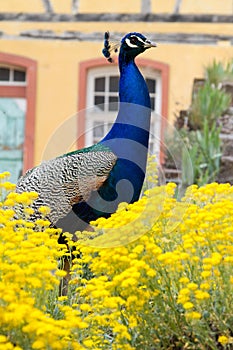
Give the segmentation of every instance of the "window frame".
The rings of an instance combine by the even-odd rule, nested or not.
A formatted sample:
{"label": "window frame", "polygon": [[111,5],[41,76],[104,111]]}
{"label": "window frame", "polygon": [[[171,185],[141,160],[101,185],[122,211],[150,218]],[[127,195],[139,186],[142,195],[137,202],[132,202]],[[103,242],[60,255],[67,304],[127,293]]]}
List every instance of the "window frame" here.
{"label": "window frame", "polygon": [[[108,101],[110,96],[118,96],[118,91],[113,93],[109,90],[110,77],[120,76],[119,75],[118,67],[110,65],[91,69],[88,73],[87,78],[87,99],[86,122],[86,129],[85,146],[89,146],[98,141],[93,134],[94,124],[98,122],[103,123],[104,132],[100,139],[109,131],[107,125],[114,123],[118,109],[116,110],[110,110]],[[152,112],[151,125],[150,133],[151,137],[149,141],[149,150],[159,156],[159,142],[153,141],[153,135],[160,140],[160,118],[156,117],[157,115],[161,116],[161,79],[160,72],[154,70],[150,67],[140,67],[140,69],[145,78],[151,79],[156,82],[156,87],[155,92],[151,94],[151,97],[155,99],[155,108]],[[95,80],[99,78],[105,78],[105,87],[104,91],[98,92],[95,91]],[[95,96],[105,96],[105,103],[102,110],[95,106]]]}
{"label": "window frame", "polygon": [[0,97],[14,97],[25,98],[27,104],[25,120],[25,138],[23,152],[23,172],[34,166],[34,150],[35,128],[36,97],[36,85],[37,63],[35,60],[25,57],[7,53],[0,52],[0,66],[4,66],[9,67],[16,68],[16,67],[26,72],[26,82],[23,84],[0,84]]}
{"label": "window frame", "polygon": [[[3,68],[9,69],[9,80],[1,80],[0,78],[0,86],[26,86],[27,84],[27,73],[25,68],[15,66],[4,64],[3,65],[0,61],[0,69]],[[14,80],[14,71],[21,71],[25,73],[25,79],[24,81],[20,81]]]}

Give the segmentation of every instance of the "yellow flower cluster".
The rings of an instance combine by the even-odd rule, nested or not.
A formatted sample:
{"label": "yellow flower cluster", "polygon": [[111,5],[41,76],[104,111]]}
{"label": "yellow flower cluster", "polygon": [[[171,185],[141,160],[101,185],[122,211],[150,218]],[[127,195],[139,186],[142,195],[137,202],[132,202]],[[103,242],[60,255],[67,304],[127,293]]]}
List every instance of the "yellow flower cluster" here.
{"label": "yellow flower cluster", "polygon": [[[183,345],[190,343],[190,348],[212,344],[213,348],[217,346],[211,328],[226,332],[218,342],[224,344],[224,337],[229,338],[230,330],[227,326],[223,330],[223,325],[231,321],[230,307],[233,290],[232,266],[233,262],[233,188],[228,184],[213,183],[201,188],[194,186],[189,187],[183,200],[179,202],[174,199],[175,185],[169,184],[165,187],[157,187],[146,191],[144,197],[133,205],[121,204],[117,212],[108,219],[101,218],[95,222],[97,232],[100,236],[85,242],[85,247],[78,241],[77,246],[82,255],[74,261],[73,275],[77,285],[76,294],[79,301],[79,309],[86,312],[86,322],[95,325],[95,345],[100,348],[106,329],[112,334],[108,346],[118,349],[131,345],[130,349],[155,347],[167,349],[174,336],[171,332],[173,328],[183,341]],[[190,326],[194,334],[196,329],[198,336],[194,339],[184,333]],[[88,278],[82,278],[87,262],[90,270]],[[121,242],[126,242],[128,240],[130,244],[119,246]],[[102,245],[108,248],[98,248]],[[80,279],[77,283],[77,275]],[[203,334],[199,334],[201,328]]]}
{"label": "yellow flower cluster", "polygon": [[[31,204],[37,195],[33,193],[24,193],[20,195],[10,191],[0,205],[0,349],[55,349],[73,350],[80,349],[110,350],[163,349],[173,348],[198,349],[232,346],[232,324],[231,307],[233,292],[233,276],[232,272],[233,258],[233,189],[230,185],[213,183],[200,188],[190,185],[182,201],[177,201],[174,196],[176,185],[172,184],[147,189],[141,199],[133,204],[121,203],[116,213],[107,219],[102,218],[93,223],[94,232],[77,233],[78,242],[72,242],[70,233],[66,234],[67,244],[72,252],[73,260],[68,296],[59,297],[57,292],[60,279],[64,276],[64,272],[58,269],[58,262],[63,254],[69,257],[66,247],[56,243],[60,231],[49,228],[49,222],[44,219],[49,209],[45,207],[40,208],[41,218],[33,223],[27,220],[33,213]],[[15,216],[18,206],[25,208],[23,218]],[[9,192],[6,186],[4,191]]]}
{"label": "yellow flower cluster", "polygon": [[[58,269],[58,261],[65,252],[67,248],[57,243],[60,231],[49,227],[50,223],[42,217],[47,214],[49,209],[45,207],[40,207],[41,217],[34,223],[18,217],[18,206],[23,206],[24,210],[23,217],[28,217],[34,213],[30,206],[37,197],[36,193],[25,193],[19,194],[11,192],[16,186],[9,186],[8,182],[4,182],[8,176],[8,172],[0,175],[1,187],[4,191],[3,197],[0,203],[0,350],[59,349],[85,349],[73,336],[73,332],[80,334],[87,325],[72,307],[65,308],[59,301],[57,297],[60,275],[64,277],[64,272]],[[55,307],[58,317],[54,317]]]}

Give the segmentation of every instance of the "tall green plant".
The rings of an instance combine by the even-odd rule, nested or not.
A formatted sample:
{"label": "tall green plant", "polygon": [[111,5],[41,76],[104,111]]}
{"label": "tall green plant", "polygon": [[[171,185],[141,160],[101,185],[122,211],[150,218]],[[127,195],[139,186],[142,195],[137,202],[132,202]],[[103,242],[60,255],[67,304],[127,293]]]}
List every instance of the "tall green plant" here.
{"label": "tall green plant", "polygon": [[213,85],[218,86],[218,84],[224,81],[226,77],[226,71],[224,65],[223,66],[222,62],[217,62],[214,60],[213,64],[206,67],[205,69],[205,73],[206,79],[210,84],[215,84]]}
{"label": "tall green plant", "polygon": [[[189,133],[189,139],[186,138],[186,145],[189,151],[189,156],[191,160],[193,167],[193,176],[194,182],[200,186],[214,181],[219,171],[220,166],[221,152],[220,127],[217,127],[215,124],[210,128],[206,119],[204,121],[203,130],[199,130],[193,131]],[[182,154],[182,183],[186,186],[190,185],[189,178],[190,180],[190,169],[188,163],[190,161],[187,157],[187,152],[183,151]]]}
{"label": "tall green plant", "polygon": [[[189,111],[189,124],[192,130],[183,128],[179,130],[179,134],[188,149],[188,153],[183,149],[181,153],[182,173],[182,182],[184,187],[189,186],[191,177],[189,172],[193,171],[193,182],[201,186],[215,180],[220,168],[221,152],[220,127],[217,126],[217,120],[229,107],[231,103],[231,95],[225,92],[222,88],[222,83],[228,81],[233,81],[233,59],[225,65],[220,62],[213,61],[213,64],[205,68],[205,72],[206,80],[203,86],[201,86],[193,98]],[[190,169],[190,158],[192,165],[192,169]]]}
{"label": "tall green plant", "polygon": [[207,120],[208,124],[211,128],[216,121],[218,117],[222,115],[224,111],[226,111],[230,105],[231,101],[231,96],[223,91],[219,87],[212,84],[208,81],[198,90],[196,95],[190,108],[189,120],[191,124],[194,129],[203,129],[204,125],[204,120]]}
{"label": "tall green plant", "polygon": [[214,60],[213,64],[206,67],[205,69],[205,73],[206,79],[210,84],[214,84],[216,86],[226,81],[233,81],[233,59],[229,61],[228,61],[225,66],[222,62],[216,62],[216,60]]}

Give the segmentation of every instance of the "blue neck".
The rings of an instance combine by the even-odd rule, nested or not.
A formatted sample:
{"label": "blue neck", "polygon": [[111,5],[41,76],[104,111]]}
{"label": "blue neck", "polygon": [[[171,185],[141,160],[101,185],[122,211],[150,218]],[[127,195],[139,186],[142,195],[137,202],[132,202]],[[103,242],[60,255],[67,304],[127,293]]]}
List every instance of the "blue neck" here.
{"label": "blue neck", "polygon": [[125,53],[120,52],[119,59],[120,78],[119,87],[120,102],[131,103],[141,105],[145,107],[150,108],[150,99],[148,89],[144,79],[134,61],[134,58],[127,57]]}
{"label": "blue neck", "polygon": [[[119,84],[119,89],[120,105],[118,114],[116,120],[108,134],[104,138],[101,143],[111,139],[122,138],[130,139],[142,143],[147,149],[148,145],[151,112],[150,109],[150,99],[148,89],[145,80],[137,67],[132,57],[128,57],[124,52],[120,51],[119,58],[120,79]],[[119,147],[119,143],[113,151],[117,153],[117,147]]]}

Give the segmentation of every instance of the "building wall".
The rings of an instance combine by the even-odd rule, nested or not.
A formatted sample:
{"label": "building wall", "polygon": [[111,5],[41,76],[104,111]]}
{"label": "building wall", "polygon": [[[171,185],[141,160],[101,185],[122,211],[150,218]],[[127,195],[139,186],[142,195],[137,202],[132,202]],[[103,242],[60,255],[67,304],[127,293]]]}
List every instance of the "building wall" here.
{"label": "building wall", "polygon": [[[48,2],[52,11],[56,13],[70,13],[72,9],[76,9],[75,12],[84,13],[140,13],[142,8],[148,8],[153,13],[173,13],[176,1],[174,0],[129,0],[125,1],[107,0],[95,1],[97,0],[80,0],[76,1],[68,0],[50,0],[49,2],[45,0],[1,0],[1,12],[12,12],[35,13],[43,13],[46,7],[44,3]],[[199,14],[203,13],[208,14],[224,14],[228,15],[233,13],[233,5],[232,0],[207,0],[182,0],[179,10],[181,14],[194,13]]]}
{"label": "building wall", "polygon": [[[175,114],[181,109],[187,109],[190,103],[193,82],[194,78],[203,77],[203,68],[215,60],[225,61],[233,57],[233,25],[231,20],[221,21],[214,21],[214,16],[211,21],[193,22],[183,16],[179,21],[151,20],[147,21],[145,17],[132,17],[142,10],[142,2],[133,0],[125,2],[80,0],[76,6],[79,14],[86,13],[86,17],[75,18],[72,14],[72,1],[58,0],[51,0],[50,5],[55,14],[49,17],[44,6],[44,2],[37,0],[21,0],[20,5],[23,13],[27,15],[37,12],[39,16],[25,17],[21,14],[14,18],[8,17],[7,12],[19,12],[19,1],[7,0],[1,10],[6,15],[0,18],[0,52],[13,54],[30,58],[37,62],[36,100],[34,164],[40,163],[43,158],[66,152],[74,142],[78,134],[76,117],[81,86],[79,86],[79,64],[84,61],[102,57],[103,34],[106,30],[110,31],[115,39],[120,39],[123,34],[132,31],[142,32],[158,44],[158,48],[146,51],[141,57],[169,64],[168,119],[172,123]],[[181,4],[180,13],[214,13],[232,15],[232,1],[224,0],[224,6],[221,0],[191,1],[186,0]],[[173,11],[174,1],[160,1],[150,1],[150,9],[153,15],[160,12],[169,13]],[[111,11],[117,13],[128,13],[131,17],[121,22],[113,19]],[[105,12],[111,13],[104,19],[98,21],[98,16],[88,18],[89,13]],[[63,136],[57,132],[62,124],[70,124]],[[66,13],[68,17],[62,18],[56,14]],[[55,140],[52,148],[50,140]]]}

